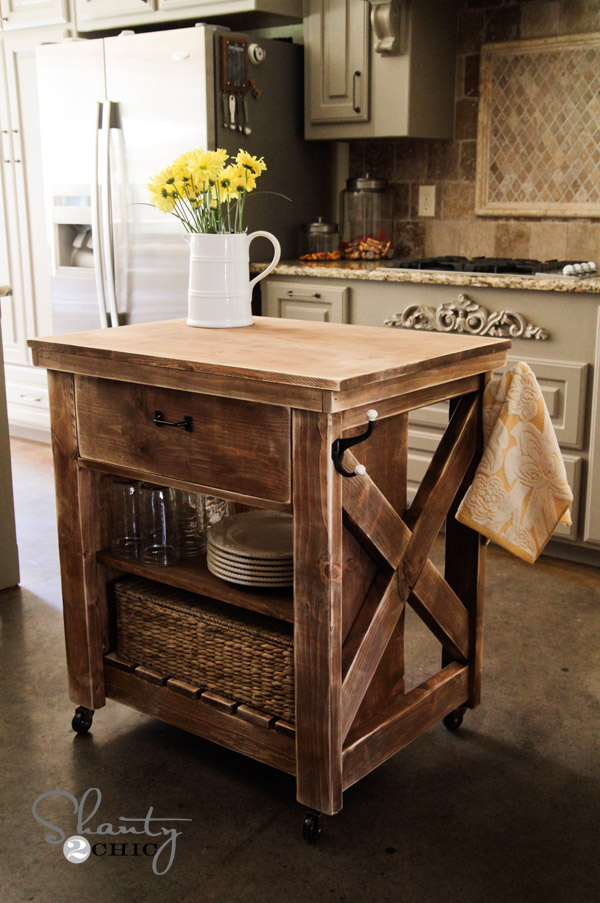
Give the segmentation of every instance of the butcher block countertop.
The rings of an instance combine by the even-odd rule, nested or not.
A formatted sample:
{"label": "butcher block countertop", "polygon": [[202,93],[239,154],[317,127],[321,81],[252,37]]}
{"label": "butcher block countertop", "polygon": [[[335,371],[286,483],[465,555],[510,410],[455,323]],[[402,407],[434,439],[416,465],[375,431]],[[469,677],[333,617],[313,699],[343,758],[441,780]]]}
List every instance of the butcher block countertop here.
{"label": "butcher block countertop", "polygon": [[[600,293],[600,277],[590,278],[504,274],[484,274],[427,270],[403,269],[393,266],[393,262],[340,260],[327,262],[294,260],[280,263],[273,270],[271,275],[279,276],[363,280],[362,281],[499,288],[508,289],[586,293]],[[257,273],[263,270],[267,264],[251,264],[251,271]]]}
{"label": "butcher block countertop", "polygon": [[365,390],[380,396],[390,382],[403,381],[403,389],[422,387],[492,369],[511,346],[508,340],[433,333],[420,333],[371,327],[315,323],[310,321],[257,317],[251,327],[214,329],[188,327],[183,319],[34,339],[29,342],[37,366],[120,379],[193,389],[200,379],[217,394],[242,395],[250,391],[270,401],[315,410],[336,410],[336,405],[330,396]]}

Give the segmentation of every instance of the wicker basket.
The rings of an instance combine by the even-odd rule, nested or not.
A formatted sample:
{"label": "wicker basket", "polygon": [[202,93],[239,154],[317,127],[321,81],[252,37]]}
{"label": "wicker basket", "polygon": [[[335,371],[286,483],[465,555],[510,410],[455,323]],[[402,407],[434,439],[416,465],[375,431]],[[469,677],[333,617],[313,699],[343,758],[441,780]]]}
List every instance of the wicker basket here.
{"label": "wicker basket", "polygon": [[229,606],[220,606],[212,600],[140,578],[128,578],[117,581],[114,586],[117,612],[117,651],[123,657],[168,676],[182,679],[289,721],[294,722],[294,680],[292,627],[271,618]]}

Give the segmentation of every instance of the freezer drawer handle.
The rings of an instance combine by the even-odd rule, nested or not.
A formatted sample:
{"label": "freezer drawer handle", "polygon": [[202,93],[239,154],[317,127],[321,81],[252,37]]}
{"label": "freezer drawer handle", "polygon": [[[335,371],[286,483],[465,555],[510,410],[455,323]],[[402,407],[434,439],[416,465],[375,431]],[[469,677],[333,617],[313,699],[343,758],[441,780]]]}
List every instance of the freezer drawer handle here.
{"label": "freezer drawer handle", "polygon": [[183,420],[178,422],[171,422],[165,420],[161,411],[155,409],[154,416],[154,424],[161,426],[182,427],[186,431],[190,432],[193,430],[192,423],[192,416],[184,416]]}

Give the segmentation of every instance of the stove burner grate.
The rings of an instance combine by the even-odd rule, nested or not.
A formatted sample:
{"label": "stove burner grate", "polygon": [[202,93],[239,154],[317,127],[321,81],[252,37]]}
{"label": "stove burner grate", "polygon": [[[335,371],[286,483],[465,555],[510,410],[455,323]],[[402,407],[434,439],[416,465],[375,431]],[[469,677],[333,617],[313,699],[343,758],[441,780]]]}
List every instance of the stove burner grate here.
{"label": "stove burner grate", "polygon": [[564,266],[575,262],[567,260],[557,260],[541,261],[530,259],[481,257],[448,256],[408,259],[395,262],[394,267],[424,270],[433,270],[476,273],[488,273],[524,275],[553,272],[561,273]]}

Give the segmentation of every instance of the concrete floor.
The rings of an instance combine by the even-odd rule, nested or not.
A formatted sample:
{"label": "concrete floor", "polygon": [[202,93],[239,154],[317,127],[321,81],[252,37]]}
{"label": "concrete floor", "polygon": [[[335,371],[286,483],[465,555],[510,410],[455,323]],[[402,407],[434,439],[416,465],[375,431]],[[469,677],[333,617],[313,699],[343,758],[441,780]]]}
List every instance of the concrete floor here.
{"label": "concrete floor", "polygon": [[[599,664],[600,580],[598,570],[542,558],[533,568],[492,547],[489,555],[483,704],[466,715],[462,729],[452,735],[439,725],[345,793],[343,812],[326,820],[320,842],[311,847],[300,838],[303,811],[296,802],[293,779],[112,702],[96,714],[91,734],[77,737],[69,727],[74,708],[67,699],[50,454],[48,447],[15,439],[13,460],[22,579],[21,588],[0,593],[1,699],[3,718],[0,753],[1,807],[0,902],[90,900],[94,903],[216,901],[223,903],[303,901],[434,903],[588,903],[599,898],[600,872],[598,837],[600,823]],[[33,820],[32,805],[41,794],[62,789],[80,800],[87,788],[100,788],[102,803],[88,825],[96,830],[101,823],[118,824],[119,816],[143,819],[151,806],[155,817],[192,819],[180,824],[175,859],[166,875],[154,876],[149,856],[93,855],[81,866],[67,862],[61,846],[44,842],[49,829]],[[439,651],[424,636],[414,616],[409,619],[408,655],[413,683],[435,669]],[[53,796],[40,804],[40,813],[70,836],[78,832],[70,801]]]}

